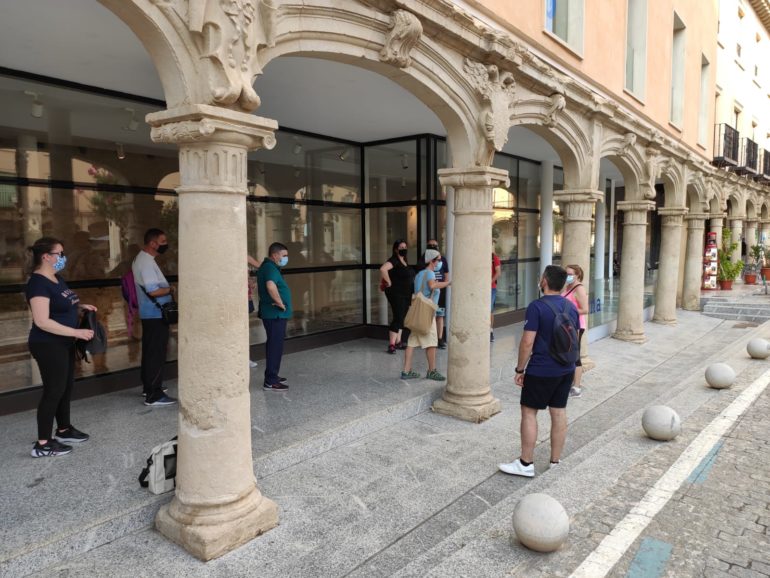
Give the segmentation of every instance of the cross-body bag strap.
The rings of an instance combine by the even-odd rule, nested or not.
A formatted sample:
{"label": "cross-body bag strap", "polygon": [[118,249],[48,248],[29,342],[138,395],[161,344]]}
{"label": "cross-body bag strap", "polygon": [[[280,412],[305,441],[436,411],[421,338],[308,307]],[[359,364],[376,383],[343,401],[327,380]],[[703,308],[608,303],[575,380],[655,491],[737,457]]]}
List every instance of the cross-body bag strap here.
{"label": "cross-body bag strap", "polygon": [[[146,295],[156,306],[156,307],[162,311],[163,309],[162,307],[155,297],[150,294],[142,285],[138,285]],[[174,302],[173,296],[171,296],[172,302]],[[170,292],[169,295],[171,295]]]}
{"label": "cross-body bag strap", "polygon": [[[555,306],[543,297],[538,300],[546,304],[550,308],[556,318],[561,313],[563,313],[563,311],[560,312]],[[546,341],[539,330],[537,333],[538,338],[550,348],[550,344],[546,342]]]}
{"label": "cross-body bag strap", "polygon": [[565,292],[564,297],[571,294],[578,287],[583,286],[580,283],[576,285],[566,293]]}
{"label": "cross-body bag strap", "polygon": [[[423,278],[421,283],[420,290],[416,293],[423,293],[424,288],[426,283],[427,273],[424,272],[427,270],[423,270],[420,274],[422,274]],[[435,289],[431,289],[431,298],[432,299]]]}

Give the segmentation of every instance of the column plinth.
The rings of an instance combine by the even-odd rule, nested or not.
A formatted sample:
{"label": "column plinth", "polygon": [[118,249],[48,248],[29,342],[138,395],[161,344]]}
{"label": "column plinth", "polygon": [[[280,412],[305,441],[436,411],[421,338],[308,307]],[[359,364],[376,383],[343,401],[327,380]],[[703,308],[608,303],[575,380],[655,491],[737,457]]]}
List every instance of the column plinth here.
{"label": "column plinth", "polygon": [[655,208],[654,201],[622,201],[617,203],[617,209],[624,212],[623,235],[620,288],[617,328],[612,337],[621,340],[637,343],[646,343],[643,324],[645,260],[647,213]]}
{"label": "column plinth", "polygon": [[658,208],[658,213],[662,218],[662,231],[657,283],[655,295],[655,312],[653,318],[654,322],[667,325],[676,325],[676,299],[681,243],[681,229],[684,216],[689,209],[682,207]]}
{"label": "column plinth", "polygon": [[243,290],[247,283],[246,238],[247,151],[275,146],[276,121],[205,105],[188,105],[148,115],[153,141],[177,143],[180,147],[179,228],[179,395],[178,450],[175,498],[160,509],[155,521],[158,531],[204,561],[215,558],[278,525],[277,505],[260,494],[253,471],[248,362],[248,312]]}
{"label": "column plinth", "polygon": [[686,216],[687,226],[687,239],[682,304],[682,308],[691,311],[701,311],[700,298],[704,272],[704,238],[705,220],[709,218],[708,214],[692,213]]}
{"label": "column plinth", "polygon": [[507,187],[509,182],[507,171],[488,167],[473,167],[466,169],[443,169],[438,171],[441,185],[454,188],[454,223],[451,322],[448,333],[448,361],[447,384],[441,398],[435,401],[432,407],[434,412],[452,416],[471,422],[480,422],[501,411],[501,404],[491,393],[489,374],[489,315],[491,304],[491,280],[490,267],[492,238],[493,190],[497,187]]}

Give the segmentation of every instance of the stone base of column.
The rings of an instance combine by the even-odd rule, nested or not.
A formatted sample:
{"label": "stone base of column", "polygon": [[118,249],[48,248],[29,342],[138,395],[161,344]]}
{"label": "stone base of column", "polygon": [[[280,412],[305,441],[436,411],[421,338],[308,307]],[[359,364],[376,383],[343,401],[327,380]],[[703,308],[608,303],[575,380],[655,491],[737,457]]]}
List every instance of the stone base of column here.
{"label": "stone base of column", "polygon": [[652,320],[654,323],[671,326],[677,326],[677,318],[667,318],[662,316],[660,317],[654,315]]}
{"label": "stone base of column", "polygon": [[585,373],[596,367],[596,363],[589,357],[585,356],[581,358],[582,369],[584,373]]}
{"label": "stone base of column", "polygon": [[216,558],[240,546],[274,527],[278,524],[278,509],[276,503],[260,494],[256,486],[245,496],[225,504],[207,506],[182,504],[176,497],[168,504],[161,507],[155,519],[156,530],[185,549],[197,558],[206,561]]}
{"label": "stone base of column", "polygon": [[700,305],[699,301],[698,303],[690,303],[684,302],[682,306],[683,311],[684,310],[691,311],[701,311]]}
{"label": "stone base of column", "polygon": [[435,401],[431,407],[433,412],[458,418],[462,420],[477,423],[484,421],[501,411],[501,404],[499,400],[488,394],[480,398],[469,399],[460,397],[450,394],[445,391],[443,397]]}
{"label": "stone base of column", "polygon": [[627,330],[618,330],[612,334],[612,338],[625,341],[640,344],[646,343],[647,339],[643,332],[635,332],[631,330],[625,329]]}

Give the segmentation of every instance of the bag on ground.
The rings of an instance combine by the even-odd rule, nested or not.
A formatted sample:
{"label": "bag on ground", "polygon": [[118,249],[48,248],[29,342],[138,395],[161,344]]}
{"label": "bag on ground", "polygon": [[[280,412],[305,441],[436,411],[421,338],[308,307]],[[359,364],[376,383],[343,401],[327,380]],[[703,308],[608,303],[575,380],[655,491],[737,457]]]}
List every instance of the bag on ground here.
{"label": "bag on ground", "polygon": [[549,353],[556,362],[562,365],[567,365],[574,364],[580,356],[580,346],[577,328],[573,320],[569,316],[567,307],[571,307],[565,300],[562,310],[558,310],[555,306],[545,299],[540,299],[554,312],[554,317],[552,331],[552,337],[549,347]]}
{"label": "bag on ground", "polygon": [[138,479],[141,487],[147,488],[154,494],[162,494],[171,491],[175,489],[176,464],[177,456],[177,437],[175,436],[172,440],[156,446],[147,460],[147,465],[142,471]]}
{"label": "bag on ground", "polygon": [[429,333],[433,324],[436,311],[438,307],[434,301],[424,295],[422,290],[424,287],[427,275],[424,274],[420,290],[412,296],[412,302],[404,320],[404,326],[416,334],[423,335]]}

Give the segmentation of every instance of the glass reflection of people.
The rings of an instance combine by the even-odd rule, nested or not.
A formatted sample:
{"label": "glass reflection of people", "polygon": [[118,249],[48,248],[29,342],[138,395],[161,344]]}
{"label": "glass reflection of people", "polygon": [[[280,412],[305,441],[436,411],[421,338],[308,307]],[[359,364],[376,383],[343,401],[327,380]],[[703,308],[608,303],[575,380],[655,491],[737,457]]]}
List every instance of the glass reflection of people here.
{"label": "glass reflection of people", "polygon": [[[292,294],[293,314],[292,322],[293,332],[300,334],[306,333],[309,319],[311,315],[307,308],[310,302],[311,280],[311,275],[306,273],[290,275],[288,283],[290,285]],[[290,242],[286,244],[288,252],[291,256],[293,268],[302,268],[308,266],[308,261],[303,252],[303,243],[299,242]],[[321,293],[317,292],[315,301],[318,311],[325,302]],[[316,284],[316,288],[324,285],[324,283]]]}
{"label": "glass reflection of people", "polygon": [[408,265],[407,260],[408,246],[405,240],[399,239],[393,243],[391,257],[380,267],[381,281],[381,286],[391,307],[392,313],[392,318],[389,328],[389,340],[388,353],[393,354],[399,349],[405,349],[406,347],[402,340],[403,327],[404,319],[411,303],[413,284],[415,273],[412,267]]}
{"label": "glass reflection of people", "polygon": [[[43,384],[43,391],[37,412],[38,438],[31,452],[32,457],[48,457],[68,454],[73,450],[70,444],[87,441],[89,436],[73,427],[70,415],[70,401],[74,380],[76,350],[75,339],[90,340],[93,336],[92,330],[78,328],[80,310],[96,310],[95,306],[81,304],[78,295],[71,290],[59,273],[63,270],[67,262],[62,242],[50,237],[43,237],[35,242],[31,248],[33,259],[33,270],[26,287],[26,298],[31,310],[33,322],[28,341],[30,353],[38,364]],[[52,438],[52,433],[54,418],[57,426]]]}
{"label": "glass reflection of people", "polygon": [[[582,338],[587,328],[587,315],[589,312],[589,305],[588,296],[585,287],[582,283],[584,276],[583,269],[578,265],[566,265],[567,276],[566,283],[562,292],[563,296],[574,305],[579,315],[579,343]],[[580,357],[577,358],[574,379],[572,386],[569,393],[570,397],[580,397],[582,393],[581,381],[582,375],[582,363]]]}

